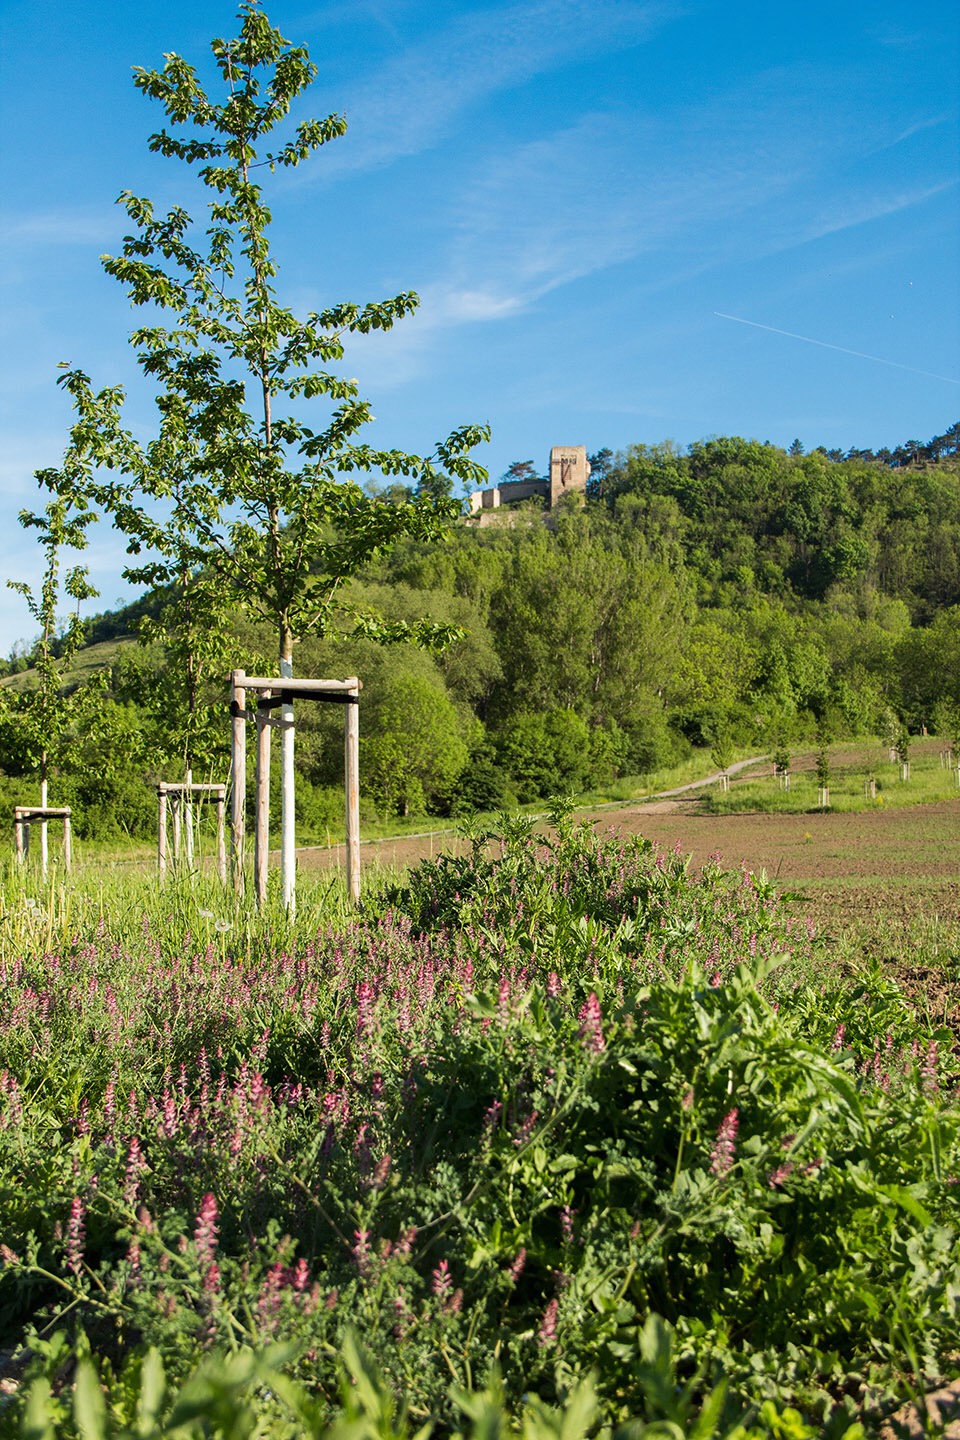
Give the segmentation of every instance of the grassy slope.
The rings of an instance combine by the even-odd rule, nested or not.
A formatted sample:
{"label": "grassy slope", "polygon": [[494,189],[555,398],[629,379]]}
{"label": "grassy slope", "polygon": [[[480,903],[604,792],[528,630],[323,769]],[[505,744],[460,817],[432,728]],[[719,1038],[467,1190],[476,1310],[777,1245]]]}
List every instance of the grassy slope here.
{"label": "grassy slope", "polygon": [[[65,678],[65,686],[72,689],[113,664],[122,648],[138,643],[132,638],[122,638],[102,642],[84,647],[77,652]],[[15,691],[34,689],[38,683],[37,671],[31,669],[0,678],[0,685]]]}

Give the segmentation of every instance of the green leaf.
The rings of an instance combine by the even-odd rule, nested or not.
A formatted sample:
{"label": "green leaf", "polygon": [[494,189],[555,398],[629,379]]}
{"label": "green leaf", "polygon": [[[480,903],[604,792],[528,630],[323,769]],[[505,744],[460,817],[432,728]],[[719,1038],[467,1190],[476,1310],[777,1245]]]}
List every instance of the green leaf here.
{"label": "green leaf", "polygon": [[895,1184],[877,1185],[878,1192],[886,1196],[924,1227],[933,1226],[933,1217],[907,1187]]}
{"label": "green leaf", "polygon": [[47,1376],[40,1376],[32,1382],[28,1391],[22,1419],[21,1440],[55,1440],[55,1432],[53,1416],[53,1401],[50,1382]]}
{"label": "green leaf", "polygon": [[159,1427],[161,1409],[166,1389],[166,1380],[162,1356],[152,1345],[147,1351],[142,1363],[140,1374],[140,1386],[137,1404],[137,1429],[143,1435],[147,1435]]}
{"label": "green leaf", "polygon": [[78,1362],[74,1390],[74,1415],[78,1431],[83,1440],[103,1440],[108,1435],[106,1406],[98,1375],[91,1359],[84,1355]]}

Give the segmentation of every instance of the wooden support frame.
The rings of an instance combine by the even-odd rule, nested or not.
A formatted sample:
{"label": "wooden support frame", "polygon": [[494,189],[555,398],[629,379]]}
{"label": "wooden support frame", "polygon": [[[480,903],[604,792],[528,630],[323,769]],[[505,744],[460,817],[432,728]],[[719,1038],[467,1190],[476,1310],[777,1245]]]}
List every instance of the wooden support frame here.
{"label": "wooden support frame", "polygon": [[41,867],[44,877],[47,871],[46,823],[51,820],[62,820],[64,827],[63,861],[65,870],[69,872],[72,862],[71,807],[14,806],[15,851],[17,861],[22,864],[29,858],[30,832],[32,824],[39,824],[41,828]]}
{"label": "wooden support frame", "polygon": [[[268,869],[270,742],[271,728],[293,729],[291,702],[296,699],[344,704],[345,808],[347,890],[354,904],[360,899],[359,752],[359,694],[363,684],[356,676],[343,680],[247,676],[242,669],[231,672],[232,759],[231,768],[231,861],[235,889],[243,889],[246,774],[246,721],[254,720],[257,727],[254,878],[257,903],[262,906],[266,902]],[[289,912],[294,908],[293,795],[284,796],[286,815],[282,856],[284,903]],[[256,696],[255,709],[246,708],[250,691]],[[279,706],[284,712],[277,717],[270,713]]]}
{"label": "wooden support frame", "polygon": [[[195,783],[191,782],[182,783],[161,782],[157,785],[158,801],[158,871],[162,879],[166,875],[170,857],[168,845],[168,814],[172,817],[173,839],[172,859],[175,867],[179,862],[182,848],[188,865],[192,867],[193,859],[192,833],[193,817],[193,797],[200,795],[212,795],[216,801],[217,819],[217,873],[221,883],[226,884],[227,876],[225,836],[225,820],[227,785],[223,783]],[[186,819],[187,843],[183,844],[183,823]]]}

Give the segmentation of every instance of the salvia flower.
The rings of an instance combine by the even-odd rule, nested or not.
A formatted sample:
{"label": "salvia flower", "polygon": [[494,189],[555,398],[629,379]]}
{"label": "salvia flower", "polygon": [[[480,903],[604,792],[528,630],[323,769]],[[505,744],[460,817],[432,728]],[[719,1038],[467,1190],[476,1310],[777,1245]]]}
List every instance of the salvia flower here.
{"label": "salvia flower", "polygon": [[553,1342],[555,1338],[559,1305],[557,1299],[553,1298],[548,1304],[542,1317],[538,1333],[538,1343],[542,1349]]}
{"label": "salvia flower", "polygon": [[717,1132],[716,1138],[711,1154],[711,1173],[720,1178],[728,1173],[734,1162],[739,1123],[738,1116],[738,1107],[733,1107],[722,1120]]}
{"label": "salvia flower", "polygon": [[508,1276],[513,1284],[517,1282],[525,1267],[527,1257],[525,1248],[521,1247],[518,1251],[513,1261],[508,1269]]}
{"label": "salvia flower", "polygon": [[212,1265],[216,1253],[218,1234],[218,1209],[216,1200],[212,1192],[207,1192],[203,1197],[194,1232],[194,1242],[200,1264]]}
{"label": "salvia flower", "polygon": [[579,1035],[587,1049],[595,1053],[599,1053],[605,1049],[605,1042],[602,1031],[602,1014],[599,1000],[595,992],[591,991],[578,1016],[580,1024],[579,1029]]}
{"label": "salvia flower", "polygon": [[432,1272],[431,1281],[431,1288],[434,1295],[441,1298],[447,1297],[452,1287],[452,1279],[449,1272],[449,1262],[444,1258]]}
{"label": "salvia flower", "polygon": [[75,1274],[79,1273],[82,1262],[85,1238],[84,1207],[78,1196],[71,1201],[71,1211],[65,1238],[65,1251],[67,1266]]}
{"label": "salvia flower", "polygon": [[365,1278],[369,1273],[371,1266],[371,1255],[369,1243],[369,1230],[361,1229],[354,1232],[355,1243],[351,1249],[351,1253],[360,1275]]}
{"label": "salvia flower", "polygon": [[938,1046],[936,1040],[930,1040],[921,1071],[921,1076],[924,1089],[931,1093],[936,1092],[938,1088],[937,1070],[938,1062]]}

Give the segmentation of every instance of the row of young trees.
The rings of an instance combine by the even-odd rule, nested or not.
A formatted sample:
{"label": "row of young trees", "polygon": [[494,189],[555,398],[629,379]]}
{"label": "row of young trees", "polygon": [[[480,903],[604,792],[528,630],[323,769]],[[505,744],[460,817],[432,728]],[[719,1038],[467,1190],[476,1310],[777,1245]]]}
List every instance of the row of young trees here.
{"label": "row of young trees", "polygon": [[[454,478],[471,485],[486,478],[470,451],[487,433],[475,425],[455,430],[428,457],[373,447],[361,437],[373,413],[354,381],[337,374],[346,336],[389,329],[418,305],[413,292],[365,305],[345,303],[299,318],[279,300],[262,177],[297,165],[347,130],[342,115],[301,122],[282,136],[292,106],[317,74],[304,48],[290,45],[269,23],[256,0],[246,0],[237,38],[212,41],[219,93],[204,88],[195,67],[171,54],[161,71],[136,69],[135,85],[163,107],[168,124],[150,137],[150,149],[192,167],[208,196],[206,224],[196,225],[183,205],[159,214],[151,200],[126,192],[120,197],[132,226],[120,254],[103,262],[147,318],[130,337],[139,366],[157,390],[155,437],[142,444],[125,423],[121,389],[96,389],[80,369],[62,377],[76,412],[63,467],[38,478],[55,495],[59,544],[73,544],[98,507],[124,533],[133,562],[124,573],[133,581],[166,588],[166,600],[151,617],[152,636],[166,645],[166,685],[177,694],[169,719],[178,726],[185,770],[194,765],[208,719],[201,701],[205,680],[237,662],[228,618],[238,607],[271,627],[281,676],[292,676],[295,643],[345,618],[354,631],[379,639],[438,644],[447,633],[423,621],[394,622],[345,598],[345,584],[370,558],[402,536],[430,539],[448,515]],[[285,898],[292,901],[294,719],[286,706],[282,726]],[[414,493],[402,504],[385,504],[368,494],[355,477],[372,473],[405,479]],[[52,676],[42,673],[40,701],[28,694],[11,702],[49,736]],[[53,604],[48,595],[38,615],[48,641]],[[312,401],[310,426],[302,417],[302,401]]]}
{"label": "row of young trees", "polygon": [[[79,369],[61,378],[77,410],[62,467],[39,474],[50,502],[23,523],[40,529],[48,563],[42,591],[25,596],[41,629],[35,690],[0,690],[0,765],[11,774],[59,770],[89,829],[153,822],[142,779],[223,768],[225,674],[235,664],[292,675],[295,646],[301,672],[365,676],[365,775],[371,798],[383,812],[459,809],[545,795],[668,764],[692,745],[776,744],[793,735],[953,723],[960,595],[960,480],[954,427],[906,468],[866,451],[840,458],[733,438],[596,453],[587,511],[560,513],[544,526],[534,504],[492,530],[444,529],[460,509],[450,492],[487,478],[471,458],[481,427],[458,429],[425,457],[363,444],[371,406],[337,370],[347,335],[389,328],[417,304],[410,292],[370,305],[341,304],[300,319],[279,302],[261,176],[296,165],[345,131],[342,116],[298,123],[283,141],[272,138],[315,73],[305,50],[287,44],[253,0],[242,7],[239,37],[212,43],[220,90],[215,98],[186,61],[171,55],[161,71],[136,71],[137,87],[163,106],[169,125],[151,137],[150,147],[193,168],[208,200],[208,225],[196,227],[183,206],[159,215],[147,198],[121,196],[133,230],[106,266],[146,316],[131,342],[156,395],[156,432],[144,443],[125,424],[122,391],[96,388]],[[124,651],[97,692],[72,692],[67,680],[82,633],[79,618],[57,633],[57,578],[63,547],[79,548],[100,510],[127,536],[128,575],[149,593],[127,616],[101,619],[92,636],[135,620],[144,649]],[[299,716],[302,822],[320,829],[340,760],[327,715]],[[283,837],[292,856],[294,735],[288,712],[282,734]],[[82,567],[70,569],[65,592],[78,603],[91,593]]]}
{"label": "row of young trees", "polygon": [[[408,539],[366,567],[349,586],[352,607],[378,615],[400,635],[418,619],[457,637],[440,653],[403,641],[385,648],[343,618],[323,635],[302,640],[299,665],[304,674],[362,674],[362,781],[369,805],[380,813],[460,813],[604,785],[617,775],[643,775],[683,759],[698,745],[709,759],[743,747],[770,752],[871,732],[893,745],[904,728],[929,728],[960,745],[960,608],[947,607],[930,624],[912,624],[909,607],[864,583],[849,589],[835,585],[823,600],[789,599],[745,586],[730,603],[706,603],[700,574],[677,541],[642,528],[635,506],[613,513],[599,501],[545,523],[534,512],[498,529],[454,528],[443,542]],[[104,796],[148,833],[154,817],[145,781],[178,761],[171,744],[170,652],[161,640],[120,645],[98,713],[124,739],[110,751],[95,726],[73,738],[61,758],[61,790],[78,807],[81,832],[105,825]],[[298,826],[301,839],[320,839],[339,830],[342,814],[340,717],[319,706],[298,716]],[[207,779],[222,776],[228,733],[223,676],[214,677],[200,695],[211,725],[195,735],[195,756]],[[135,621],[146,638],[157,636],[170,592],[159,591],[128,614],[101,617],[91,632],[105,638]],[[264,623],[242,615],[232,622],[228,644],[234,654],[256,655],[272,642]],[[17,763],[0,730],[0,764],[13,769]]]}

